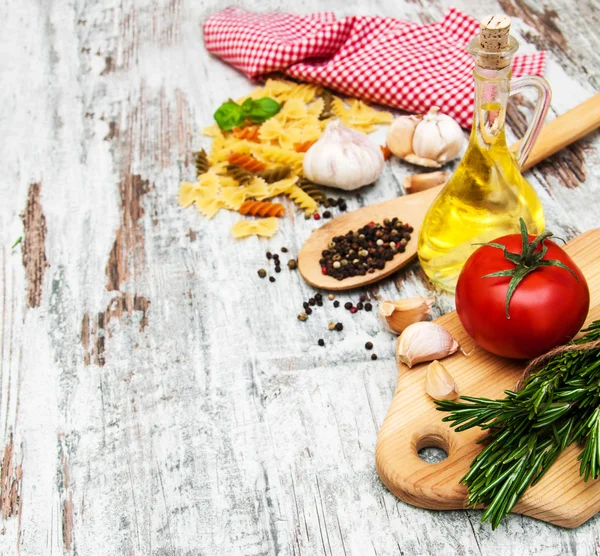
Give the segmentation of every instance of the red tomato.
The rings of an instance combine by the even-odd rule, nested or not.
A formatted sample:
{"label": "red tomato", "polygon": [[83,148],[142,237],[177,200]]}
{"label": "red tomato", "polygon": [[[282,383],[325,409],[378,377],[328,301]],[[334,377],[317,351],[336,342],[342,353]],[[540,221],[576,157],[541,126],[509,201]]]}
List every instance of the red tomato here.
{"label": "red tomato", "polygon": [[[456,306],[458,315],[465,330],[481,347],[494,354],[512,358],[532,359],[571,339],[581,328],[589,310],[590,297],[587,283],[581,271],[564,251],[547,238],[544,242],[548,249],[542,260],[559,260],[573,271],[575,276],[563,268],[551,266],[541,266],[525,276],[516,288],[509,302],[509,319],[506,315],[506,297],[511,276],[481,278],[487,274],[516,268],[516,264],[506,259],[502,249],[484,245],[473,253],[465,264],[458,279],[456,291]],[[518,233],[497,238],[494,243],[505,245],[508,252],[521,254],[522,237]],[[535,252],[541,252],[541,244]]]}

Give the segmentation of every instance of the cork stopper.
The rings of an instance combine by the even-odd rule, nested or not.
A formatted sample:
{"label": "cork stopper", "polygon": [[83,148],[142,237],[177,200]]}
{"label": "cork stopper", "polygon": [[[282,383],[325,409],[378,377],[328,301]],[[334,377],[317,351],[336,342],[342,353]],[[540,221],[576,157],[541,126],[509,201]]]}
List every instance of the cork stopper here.
{"label": "cork stopper", "polygon": [[512,55],[517,44],[514,38],[510,37],[510,33],[511,18],[503,14],[485,16],[480,22],[480,33],[478,39],[479,48],[477,55],[478,64],[486,69],[499,70],[505,68],[510,64]]}
{"label": "cork stopper", "polygon": [[493,52],[499,52],[506,49],[508,45],[509,36],[511,21],[510,17],[503,14],[485,16],[480,22],[481,27],[480,32],[480,44],[483,49]]}

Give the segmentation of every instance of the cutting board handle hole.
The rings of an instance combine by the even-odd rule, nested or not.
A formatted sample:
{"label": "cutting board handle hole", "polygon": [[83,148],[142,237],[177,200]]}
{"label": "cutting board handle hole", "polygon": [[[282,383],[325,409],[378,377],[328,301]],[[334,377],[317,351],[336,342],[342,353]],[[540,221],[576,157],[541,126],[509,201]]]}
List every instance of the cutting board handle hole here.
{"label": "cutting board handle hole", "polygon": [[449,444],[446,432],[437,430],[430,430],[416,439],[414,446],[417,453],[420,459],[428,463],[438,463],[446,459],[449,453]]}

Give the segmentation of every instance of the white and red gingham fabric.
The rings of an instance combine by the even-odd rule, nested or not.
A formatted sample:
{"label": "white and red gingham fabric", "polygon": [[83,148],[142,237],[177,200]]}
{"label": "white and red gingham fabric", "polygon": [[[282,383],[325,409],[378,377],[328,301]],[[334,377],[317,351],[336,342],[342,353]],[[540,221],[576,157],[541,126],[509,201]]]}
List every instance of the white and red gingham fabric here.
{"label": "white and red gingham fabric", "polygon": [[[204,25],[204,38],[207,49],[254,79],[274,71],[282,72],[298,80],[320,84],[347,95],[416,113],[423,113],[434,105],[457,120],[463,127],[469,127],[472,119],[474,60],[465,50],[469,40],[480,31],[478,20],[451,8],[439,23],[417,24],[396,19],[373,16],[353,16],[337,21],[333,13],[325,12],[302,16],[286,13],[271,13],[259,14],[236,8],[228,8],[210,17]],[[512,68],[514,77],[525,75],[543,75],[546,52],[515,56]]]}

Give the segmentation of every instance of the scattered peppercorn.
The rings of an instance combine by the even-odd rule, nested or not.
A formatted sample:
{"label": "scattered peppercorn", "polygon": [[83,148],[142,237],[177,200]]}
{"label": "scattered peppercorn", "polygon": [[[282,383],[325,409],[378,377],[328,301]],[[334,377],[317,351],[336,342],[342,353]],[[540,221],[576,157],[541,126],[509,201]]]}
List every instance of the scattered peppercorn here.
{"label": "scattered peppercorn", "polygon": [[378,358],[376,354],[372,354],[371,357],[372,360],[377,360],[377,358]]}
{"label": "scattered peppercorn", "polygon": [[275,277],[271,277],[273,276],[269,277],[269,281],[271,282],[275,282],[276,281]]}
{"label": "scattered peppercorn", "polygon": [[303,302],[303,305],[304,309],[308,309],[309,307],[309,306],[308,302]]}
{"label": "scattered peppercorn", "polygon": [[328,325],[328,329],[331,331],[335,330],[336,324],[334,322],[330,322]]}
{"label": "scattered peppercorn", "polygon": [[365,343],[365,347],[367,350],[371,350],[373,347],[372,341],[371,343],[370,341]]}
{"label": "scattered peppercorn", "polygon": [[314,296],[317,301],[322,300],[322,296],[323,297],[321,293],[316,293],[315,296]]}
{"label": "scattered peppercorn", "polygon": [[329,198],[327,199],[329,206],[334,207],[335,207],[338,205],[338,201],[336,199],[332,198]]}
{"label": "scattered peppercorn", "polygon": [[277,273],[280,273],[281,271],[281,267],[277,266],[275,269],[276,274]]}
{"label": "scattered peppercorn", "polygon": [[275,261],[278,261],[279,259],[279,255],[277,254],[273,254],[272,256]]}
{"label": "scattered peppercorn", "polygon": [[338,207],[341,212],[343,212],[347,210],[347,205],[345,201],[341,200],[341,203],[339,199],[338,202]]}
{"label": "scattered peppercorn", "polygon": [[364,309],[369,312],[372,310],[372,304],[368,302],[364,304]]}
{"label": "scattered peppercorn", "polygon": [[335,308],[338,308],[340,304],[340,302],[336,300],[333,304]]}
{"label": "scattered peppercorn", "polygon": [[315,298],[310,298],[308,301],[308,302],[310,306],[314,306],[316,303],[316,302]]}
{"label": "scattered peppercorn", "polygon": [[308,318],[308,316],[306,312],[302,312],[298,314],[298,320],[302,321],[306,321]]}
{"label": "scattered peppercorn", "polygon": [[[355,276],[361,276],[383,269],[388,261],[391,261],[398,252],[404,252],[413,228],[402,222],[396,217],[384,224],[372,222],[363,227],[340,236],[333,237],[326,249],[322,251],[320,262],[322,273],[333,277],[339,280]],[[367,297],[363,295],[360,302],[366,301]]]}
{"label": "scattered peppercorn", "polygon": [[261,268],[261,269],[258,270],[258,276],[261,278],[265,278],[267,274],[266,270]]}
{"label": "scattered peppercorn", "polygon": [[353,306],[354,305],[350,302],[347,302],[344,304],[344,308],[348,310],[350,310]]}
{"label": "scattered peppercorn", "polygon": [[281,252],[286,253],[288,252],[288,249],[286,247],[282,247],[281,250]]}
{"label": "scattered peppercorn", "polygon": [[325,343],[323,339],[319,339],[318,341],[318,345],[323,347],[324,345],[325,347]]}
{"label": "scattered peppercorn", "polygon": [[316,220],[319,220],[321,218],[320,214],[316,213],[315,213],[313,217],[315,221]]}
{"label": "scattered peppercorn", "polygon": [[316,306],[322,307],[323,305],[323,301],[321,300],[317,300],[316,304],[318,305]]}
{"label": "scattered peppercorn", "polygon": [[340,331],[343,330],[343,324],[339,322],[335,324],[335,329],[336,331]]}
{"label": "scattered peppercorn", "polygon": [[323,218],[327,218],[325,219],[331,218],[332,215],[330,211],[328,210],[327,210],[323,212]]}
{"label": "scattered peppercorn", "polygon": [[358,308],[356,307],[352,307],[349,309],[352,314],[356,313],[358,310]]}
{"label": "scattered peppercorn", "polygon": [[291,270],[293,270],[297,269],[297,261],[294,259],[290,259],[287,264],[288,264],[288,268]]}
{"label": "scattered peppercorn", "polygon": [[309,213],[305,213],[304,217],[306,221],[307,220],[310,220],[311,216]]}
{"label": "scattered peppercorn", "polygon": [[272,256],[272,253],[267,251],[266,254],[266,258],[269,260],[271,260]]}
{"label": "scattered peppercorn", "polygon": [[333,300],[335,298],[334,294],[329,294],[328,297],[329,300]]}
{"label": "scattered peppercorn", "polygon": [[312,314],[312,309],[309,307],[305,309],[306,314],[308,315]]}
{"label": "scattered peppercorn", "polygon": [[357,303],[356,307],[358,310],[362,310],[364,307],[364,306],[362,302],[358,302],[360,303]]}
{"label": "scattered peppercorn", "polygon": [[360,302],[365,302],[367,298],[366,299],[366,295],[361,295],[359,299]]}

